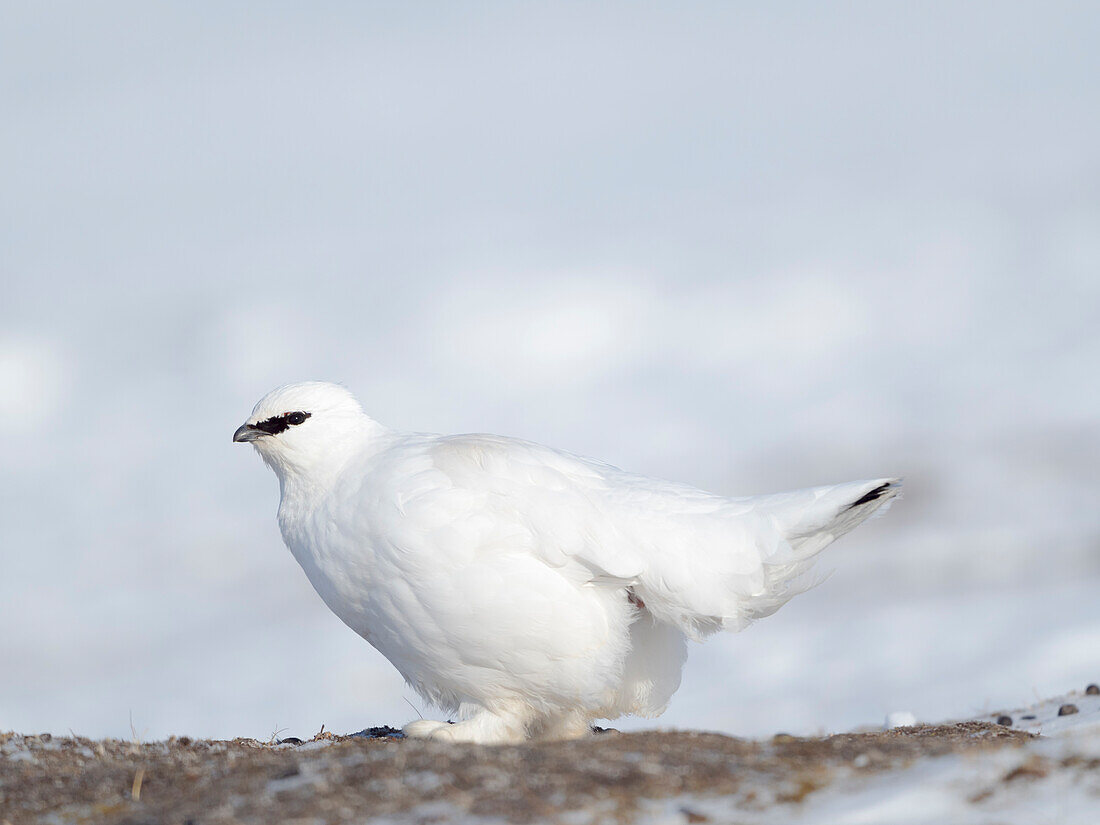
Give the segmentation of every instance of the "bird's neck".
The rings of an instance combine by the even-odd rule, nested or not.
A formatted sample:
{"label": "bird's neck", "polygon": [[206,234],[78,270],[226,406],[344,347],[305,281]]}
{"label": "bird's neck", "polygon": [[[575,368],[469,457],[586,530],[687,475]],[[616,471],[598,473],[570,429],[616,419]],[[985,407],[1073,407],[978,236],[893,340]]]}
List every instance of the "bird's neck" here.
{"label": "bird's neck", "polygon": [[335,487],[339,477],[349,462],[360,459],[369,453],[374,445],[384,442],[388,430],[372,420],[364,416],[362,420],[333,433],[324,440],[323,448],[313,443],[308,451],[286,452],[275,455],[264,455],[265,460],[279,478],[282,498],[303,498],[315,500]]}

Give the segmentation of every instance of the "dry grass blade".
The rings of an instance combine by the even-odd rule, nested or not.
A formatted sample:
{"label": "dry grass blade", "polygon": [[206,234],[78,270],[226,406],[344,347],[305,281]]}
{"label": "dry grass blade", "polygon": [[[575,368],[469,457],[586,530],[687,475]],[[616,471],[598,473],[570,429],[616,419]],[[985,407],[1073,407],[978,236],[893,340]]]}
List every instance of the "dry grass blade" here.
{"label": "dry grass blade", "polygon": [[131,797],[132,801],[139,801],[145,772],[143,768],[139,768],[136,773],[133,780],[131,790]]}

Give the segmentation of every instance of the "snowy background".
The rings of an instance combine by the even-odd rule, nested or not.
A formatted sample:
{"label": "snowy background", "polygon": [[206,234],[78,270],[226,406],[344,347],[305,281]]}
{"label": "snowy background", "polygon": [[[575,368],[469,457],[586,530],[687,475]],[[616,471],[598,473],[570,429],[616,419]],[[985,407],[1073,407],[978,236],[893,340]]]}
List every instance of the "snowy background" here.
{"label": "snowy background", "polygon": [[1100,11],[1081,3],[749,4],[74,4],[7,4],[0,38],[0,729],[120,736],[178,734],[263,737],[407,722],[422,705],[385,660],[326,611],[277,535],[275,477],[230,436],[261,394],[284,381],[319,378],[346,382],[376,419],[404,429],[509,433],[727,494],[751,494],[889,474],[907,477],[906,498],[826,554],[833,578],[749,631],[693,648],[682,689],[659,724],[757,735],[846,729],[903,708],[929,720],[1023,703],[1100,679]]}

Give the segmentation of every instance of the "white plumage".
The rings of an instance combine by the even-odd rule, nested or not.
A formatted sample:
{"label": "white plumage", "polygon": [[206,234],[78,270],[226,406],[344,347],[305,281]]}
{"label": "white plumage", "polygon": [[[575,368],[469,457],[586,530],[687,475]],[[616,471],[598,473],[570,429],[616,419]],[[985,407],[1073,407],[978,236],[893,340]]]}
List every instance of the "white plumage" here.
{"label": "white plumage", "polygon": [[897,479],[878,479],[755,498],[724,498],[691,487],[632,474],[603,463],[516,439],[490,435],[441,436],[395,432],[368,418],[346,388],[310,381],[281,387],[264,396],[233,440],[251,442],[280,480],[279,524],[286,543],[325,602],[343,621],[385,655],[422,697],[463,720],[455,724],[420,720],[405,727],[406,734],[485,744],[582,736],[595,718],[661,714],[678,686],[688,638],[699,639],[719,630],[740,630],[754,620],[769,615],[804,588],[803,576],[820,550],[897,495]]}

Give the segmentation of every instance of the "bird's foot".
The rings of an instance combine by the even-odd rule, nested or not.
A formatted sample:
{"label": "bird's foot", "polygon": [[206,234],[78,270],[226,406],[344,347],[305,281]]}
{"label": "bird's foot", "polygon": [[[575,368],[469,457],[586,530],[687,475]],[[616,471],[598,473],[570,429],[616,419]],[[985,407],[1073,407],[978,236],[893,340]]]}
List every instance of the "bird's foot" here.
{"label": "bird's foot", "polygon": [[536,738],[542,741],[560,741],[577,739],[587,737],[593,733],[590,719],[587,714],[577,712],[575,713],[565,713],[552,717],[543,720],[536,731]]}
{"label": "bird's foot", "polygon": [[526,740],[525,726],[516,720],[499,716],[486,712],[482,712],[465,721],[454,723],[447,723],[428,720],[420,720],[410,723],[403,728],[403,732],[410,738],[421,738],[458,743],[481,744],[486,745],[517,744]]}
{"label": "bird's foot", "polygon": [[440,729],[449,727],[451,723],[431,720],[425,720],[421,719],[407,724],[403,727],[402,732],[409,738],[432,738],[434,733]]}

